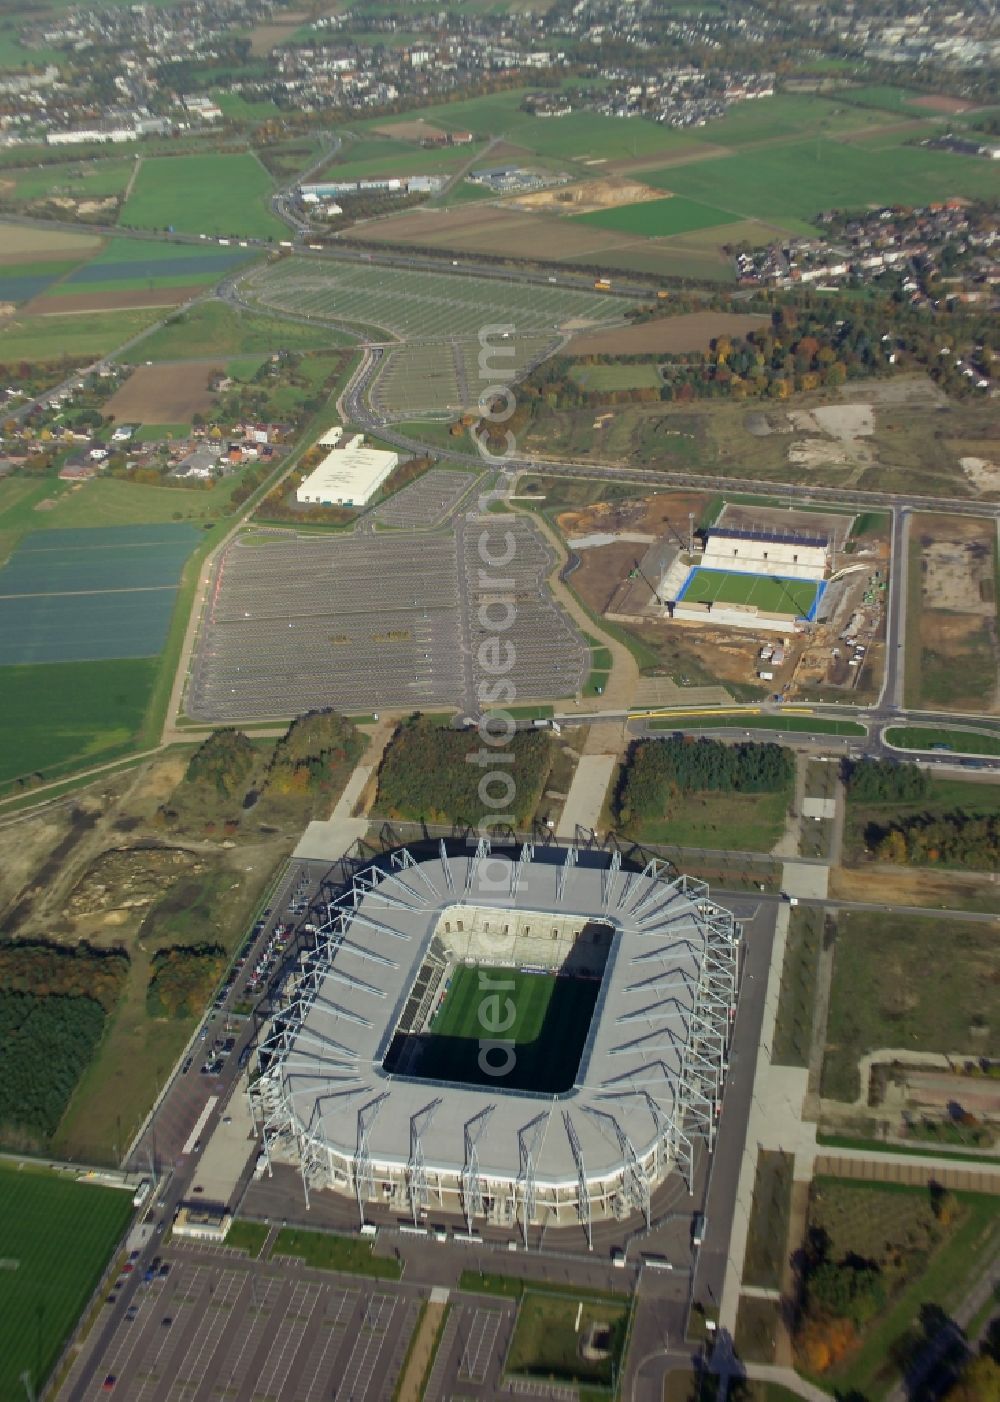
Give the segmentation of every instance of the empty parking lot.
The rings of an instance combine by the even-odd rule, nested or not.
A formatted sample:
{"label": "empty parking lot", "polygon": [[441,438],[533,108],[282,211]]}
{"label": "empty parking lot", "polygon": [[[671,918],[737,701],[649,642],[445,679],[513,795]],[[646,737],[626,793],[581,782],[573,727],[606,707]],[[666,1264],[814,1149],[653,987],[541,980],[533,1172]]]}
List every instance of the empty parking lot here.
{"label": "empty parking lot", "polygon": [[[323,706],[350,711],[392,708],[476,707],[480,685],[496,680],[481,664],[482,648],[500,635],[492,620],[501,617],[503,638],[513,649],[509,678],[519,701],[570,696],[584,684],[590,653],[575,626],[553,601],[543,582],[552,564],[551,552],[528,519],[494,517],[457,520],[454,530],[428,536],[407,532],[297,536],[292,531],[242,535],[228,546],[216,563],[192,669],[187,701],[188,714],[203,721],[226,722],[289,717]],[[496,576],[513,609],[484,614],[482,536],[489,535],[492,552],[507,548],[508,532],[512,554]]]}

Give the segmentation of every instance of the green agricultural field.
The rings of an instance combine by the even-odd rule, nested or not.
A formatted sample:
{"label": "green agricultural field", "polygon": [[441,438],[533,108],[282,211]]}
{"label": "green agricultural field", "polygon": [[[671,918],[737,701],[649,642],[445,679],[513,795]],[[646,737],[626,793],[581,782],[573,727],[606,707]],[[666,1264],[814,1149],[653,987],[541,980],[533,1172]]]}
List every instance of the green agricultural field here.
{"label": "green agricultural field", "polygon": [[573,366],[569,375],[580,388],[587,391],[600,392],[646,388],[658,389],[662,383],[656,366],[644,364],[612,364],[592,366],[588,365]]}
{"label": "green agricultural field", "polygon": [[816,604],[819,586],[811,581],[777,578],[697,568],[690,577],[678,600],[687,603],[701,603],[705,602],[754,606],[765,613],[788,613],[794,611],[798,616],[809,617]]}
{"label": "green agricultural field", "polygon": [[227,92],[214,93],[214,99],[226,118],[234,122],[258,123],[281,117],[281,110],[271,101],[248,101],[239,94]]}
{"label": "green agricultural field", "polygon": [[830,136],[841,135],[878,124],[889,124],[891,116],[854,107],[827,97],[811,94],[782,93],[768,99],[750,100],[736,104],[722,117],[691,133],[693,140],[704,144],[739,147],[782,138],[798,139],[819,134]]}
{"label": "green agricultural field", "polygon": [[360,155],[355,147],[347,147],[346,159],[329,165],[316,180],[347,181],[371,178],[388,178],[406,175],[448,174],[463,166],[484,148],[482,143],[439,151],[428,151],[406,143],[388,140],[383,143],[371,142],[358,142],[357,147],[372,150],[370,155]]}
{"label": "green agricultural field", "polygon": [[666,237],[688,233],[702,229],[733,223],[733,215],[697,201],[678,196],[673,198],[648,201],[602,209],[574,217],[574,222],[598,226],[649,237]]}
{"label": "green agricultural field", "polygon": [[0,786],[7,787],[12,781],[37,773],[47,781],[88,764],[101,764],[128,751],[134,744],[149,703],[159,659],[145,658],[107,661],[55,663],[5,667],[0,671],[0,686],[4,699],[4,725],[0,734]]}
{"label": "green agricultural field", "polygon": [[626,160],[697,149],[695,138],[651,122],[627,121],[588,112],[576,112],[558,119],[537,118],[519,109],[528,89],[517,90],[421,109],[419,116],[428,123],[448,131],[469,130],[478,138],[503,136],[530,152],[564,161]]}
{"label": "green agricultural field", "polygon": [[162,317],[162,309],[151,308],[108,312],[89,312],[85,314],[22,316],[10,321],[4,329],[3,352],[6,360],[49,361],[58,362],[64,357],[97,357],[106,355],[125,343]]}
{"label": "green agricultural field", "polygon": [[823,209],[862,207],[872,202],[916,205],[959,195],[971,198],[988,197],[996,191],[996,173],[987,161],[919,148],[901,147],[883,151],[821,139],[776,145],[735,156],[692,163],[645,173],[647,183],[731,212],[734,217],[762,219],[789,229],[802,229]]}
{"label": "green agricultural field", "polygon": [[134,169],[134,158],[107,160],[75,160],[22,170],[14,169],[5,171],[5,179],[13,179],[15,186],[14,191],[4,196],[19,203],[59,196],[77,199],[96,199],[120,195],[125,189]]}
{"label": "green agricultural field", "polygon": [[288,230],[269,210],[272,181],[256,157],[243,153],[178,156],[145,160],[119,221],[128,227],[161,229],[171,226],[181,232],[226,236],[235,235],[263,239],[282,238]]}
{"label": "green agricultural field", "polygon": [[213,243],[196,246],[148,243],[119,238],[110,240],[97,256],[84,265],[74,269],[55,291],[59,294],[77,295],[84,291],[135,290],[215,283],[228,271],[255,257],[254,251],[236,247],[222,248]]}
{"label": "green agricultural field", "polygon": [[25,1392],[21,1374],[28,1373],[32,1395],[39,1395],[67,1337],[75,1325],[132,1213],[130,1193],[84,1182],[29,1165],[22,1167],[10,1163],[0,1165],[0,1218],[5,1269],[0,1270],[0,1397],[14,1399]]}
{"label": "green agricultural field", "polygon": [[263,354],[283,349],[294,350],[321,349],[352,344],[354,339],[334,329],[304,324],[242,311],[224,302],[208,300],[173,316],[142,342],[142,357],[155,362],[188,358],[199,359],[211,356],[245,356],[258,353]]}
{"label": "green agricultural field", "polygon": [[[419,1055],[418,1074],[423,1077],[494,1086],[498,1080],[480,1068],[480,1040],[500,1038],[513,1043],[515,1061],[502,1083],[507,1089],[530,1089],[558,1094],[573,1085],[600,986],[598,979],[559,978],[548,974],[527,974],[508,968],[458,967],[451,978],[451,985]],[[495,1023],[506,1021],[512,1004],[515,1020],[500,1033],[484,1026],[483,1015]]]}

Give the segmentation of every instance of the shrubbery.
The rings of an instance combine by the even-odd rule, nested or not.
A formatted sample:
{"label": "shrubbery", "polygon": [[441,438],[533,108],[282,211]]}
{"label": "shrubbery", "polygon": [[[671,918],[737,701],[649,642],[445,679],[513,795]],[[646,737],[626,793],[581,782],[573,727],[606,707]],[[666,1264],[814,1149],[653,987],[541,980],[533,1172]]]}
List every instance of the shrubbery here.
{"label": "shrubbery", "polygon": [[901,763],[890,760],[876,760],[866,759],[848,766],[846,777],[850,798],[860,803],[921,802],[930,792],[930,779],[926,772],[913,763]]}
{"label": "shrubbery", "polygon": [[201,1010],[207,1002],[220,978],[226,964],[225,950],[216,945],[203,944],[192,946],[176,946],[158,951],[152,961],[152,974],[147,991],[147,1006],[151,1015],[180,1018],[190,1016]]}

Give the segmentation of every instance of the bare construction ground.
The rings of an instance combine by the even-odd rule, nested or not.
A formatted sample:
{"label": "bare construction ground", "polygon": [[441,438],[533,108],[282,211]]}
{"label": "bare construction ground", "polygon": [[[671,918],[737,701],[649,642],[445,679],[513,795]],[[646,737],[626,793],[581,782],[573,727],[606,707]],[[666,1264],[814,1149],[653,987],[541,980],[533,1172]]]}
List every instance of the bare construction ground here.
{"label": "bare construction ground", "polygon": [[218,560],[188,685],[187,712],[196,719],[223,722],[293,716],[324,705],[348,711],[447,708],[478,710],[479,686],[490,676],[484,647],[499,636],[481,624],[482,558],[477,549],[485,529],[494,553],[507,549],[508,531],[514,536],[515,553],[503,574],[513,580],[514,621],[502,636],[512,645],[514,661],[507,673],[519,700],[548,700],[575,694],[589,671],[589,651],[576,628],[554,602],[543,583],[552,565],[551,552],[529,519],[488,516],[473,522],[460,517],[453,532],[432,536],[407,533],[296,536],[292,532],[238,536]]}
{"label": "bare construction ground", "polygon": [[996,588],[996,524],[992,519],[925,515],[913,517],[910,540],[911,592],[909,606],[919,608],[916,639],[910,621],[909,640],[919,642],[918,665],[908,668],[908,690],[916,690],[922,703],[963,710],[996,712],[1000,707],[1000,643],[998,639]]}
{"label": "bare construction ground", "polygon": [[623,205],[663,199],[663,191],[638,182],[621,179],[608,178],[584,181],[579,183],[560,186],[517,197],[507,202],[508,207],[542,213],[580,214]]}

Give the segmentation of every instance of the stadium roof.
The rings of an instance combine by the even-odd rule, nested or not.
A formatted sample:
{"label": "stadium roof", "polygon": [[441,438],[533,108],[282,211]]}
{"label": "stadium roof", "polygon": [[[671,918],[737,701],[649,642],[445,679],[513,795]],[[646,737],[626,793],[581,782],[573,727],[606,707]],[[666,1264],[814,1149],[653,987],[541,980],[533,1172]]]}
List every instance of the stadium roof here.
{"label": "stadium roof", "polygon": [[804,547],[825,548],[829,542],[829,536],[814,536],[760,529],[717,528],[713,526],[707,528],[705,532],[706,539],[712,537],[792,545],[799,545]]}
{"label": "stadium roof", "polygon": [[[405,1167],[413,1152],[413,1125],[433,1106],[422,1150],[426,1169],[452,1173],[465,1162],[469,1127],[481,1116],[485,1121],[478,1145],[479,1170],[486,1176],[516,1181],[524,1171],[525,1143],[532,1143],[533,1170],[538,1183],[577,1184],[579,1151],[589,1179],[621,1173],[626,1146],[640,1154],[657,1141],[667,1120],[683,1129],[691,1082],[692,1048],[713,1016],[726,1027],[731,1006],[712,984],[713,951],[732,955],[740,932],[730,913],[710,901],[706,884],[683,877],[661,879],[653,862],[641,873],[585,863],[572,848],[540,853],[537,861],[514,862],[509,855],[476,853],[398,863],[396,871],[371,870],[340,903],[292,1011],[293,1031],[277,1034],[264,1079],[278,1087],[289,1131],[344,1156],[356,1154],[364,1113],[368,1152],[374,1162]],[[388,1074],[381,1064],[443,911],[461,906],[580,916],[581,923],[604,921],[616,932],[574,1086],[562,1096],[441,1082]]]}

